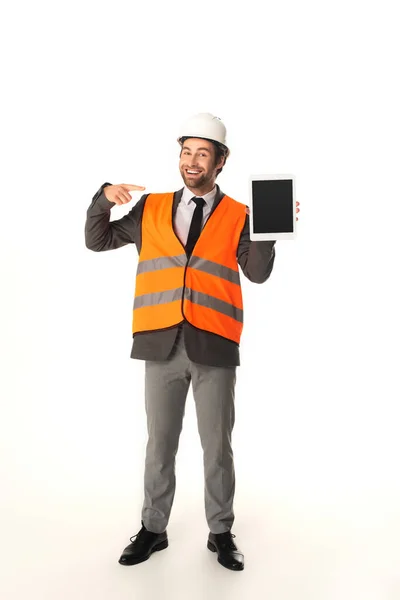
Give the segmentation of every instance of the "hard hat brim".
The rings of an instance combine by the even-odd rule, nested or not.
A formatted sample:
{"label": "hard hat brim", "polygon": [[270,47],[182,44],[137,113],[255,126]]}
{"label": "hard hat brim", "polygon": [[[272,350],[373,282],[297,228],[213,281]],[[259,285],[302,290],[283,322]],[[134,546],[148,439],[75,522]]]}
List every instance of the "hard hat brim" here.
{"label": "hard hat brim", "polygon": [[187,139],[193,138],[197,138],[206,140],[218,146],[224,150],[226,154],[226,157],[228,157],[230,153],[230,151],[228,147],[224,144],[216,140],[199,135],[184,135],[186,136],[181,136],[177,138],[178,143],[182,146],[183,142]]}

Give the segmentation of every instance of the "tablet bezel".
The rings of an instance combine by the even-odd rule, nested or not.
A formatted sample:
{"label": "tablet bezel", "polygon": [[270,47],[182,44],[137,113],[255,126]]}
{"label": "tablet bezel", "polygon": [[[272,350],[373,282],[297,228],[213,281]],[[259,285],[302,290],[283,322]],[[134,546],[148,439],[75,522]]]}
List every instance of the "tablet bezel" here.
{"label": "tablet bezel", "polygon": [[[291,240],[295,239],[297,233],[296,230],[296,203],[295,180],[295,176],[292,174],[263,174],[259,175],[250,175],[249,180],[250,214],[249,216],[250,236],[250,241],[263,241],[286,240]],[[253,197],[252,182],[262,180],[266,181],[273,180],[292,180],[293,202],[293,232],[260,233],[255,233],[254,230],[253,217],[254,213],[253,206]]]}

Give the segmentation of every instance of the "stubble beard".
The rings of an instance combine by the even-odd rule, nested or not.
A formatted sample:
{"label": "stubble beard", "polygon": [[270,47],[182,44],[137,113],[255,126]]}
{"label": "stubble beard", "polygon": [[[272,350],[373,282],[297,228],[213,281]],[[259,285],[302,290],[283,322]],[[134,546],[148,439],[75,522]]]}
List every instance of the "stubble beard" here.
{"label": "stubble beard", "polygon": [[195,189],[204,187],[205,186],[210,182],[212,177],[209,175],[205,173],[202,174],[198,177],[189,178],[186,173],[183,169],[181,173],[183,179],[186,186],[190,188],[190,187]]}

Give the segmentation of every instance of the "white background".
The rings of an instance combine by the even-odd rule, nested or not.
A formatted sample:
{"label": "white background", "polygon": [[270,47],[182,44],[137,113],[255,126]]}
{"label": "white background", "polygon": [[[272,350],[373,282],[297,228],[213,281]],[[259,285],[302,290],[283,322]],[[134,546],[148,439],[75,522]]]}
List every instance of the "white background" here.
{"label": "white background", "polygon": [[[399,157],[398,26],[394,2],[280,2],[120,2],[18,3],[2,9],[1,188],[1,596],[8,600],[172,598],[176,599],[397,600],[400,596],[399,371]],[[242,574],[226,571],[206,548],[208,530],[204,514],[201,448],[190,390],[177,462],[177,491],[168,530],[171,546],[141,565],[124,568],[117,561],[130,536],[139,532],[146,433],[143,393],[144,362],[130,359],[132,310],[137,253],[133,244],[112,252],[94,253],[84,246],[84,225],[91,198],[103,182],[145,184],[147,193],[180,189],[177,136],[183,119],[203,110],[218,115],[227,126],[231,156],[217,181],[224,192],[247,204],[249,173],[294,173],[300,209],[297,240],[277,242],[275,268],[266,284],[252,284],[242,276],[245,310],[233,438],[237,483],[234,532],[247,564]],[[128,212],[141,195],[133,192],[132,204],[111,209],[113,221]]]}

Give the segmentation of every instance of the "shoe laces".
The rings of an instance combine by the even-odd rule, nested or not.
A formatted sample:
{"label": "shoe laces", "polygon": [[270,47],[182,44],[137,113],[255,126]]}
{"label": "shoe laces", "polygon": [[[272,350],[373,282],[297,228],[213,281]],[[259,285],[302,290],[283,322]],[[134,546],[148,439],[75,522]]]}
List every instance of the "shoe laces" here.
{"label": "shoe laces", "polygon": [[[236,537],[236,535],[229,532],[224,532],[226,533],[221,535],[220,541],[221,539],[221,546],[228,547],[231,549],[235,550],[237,549],[235,544],[232,539]],[[224,536],[223,538],[222,535]]]}
{"label": "shoe laces", "polygon": [[134,538],[137,538],[136,542],[139,543],[144,541],[145,534],[151,534],[151,532],[148,532],[143,526],[138,533],[131,537],[130,536],[130,540],[133,544],[134,540]]}

